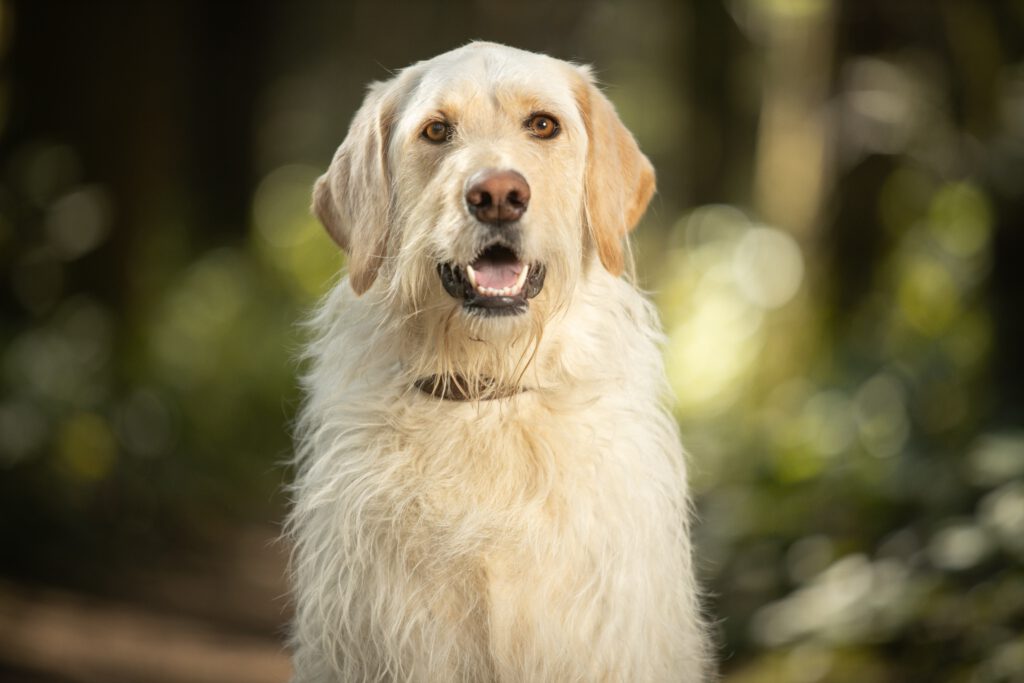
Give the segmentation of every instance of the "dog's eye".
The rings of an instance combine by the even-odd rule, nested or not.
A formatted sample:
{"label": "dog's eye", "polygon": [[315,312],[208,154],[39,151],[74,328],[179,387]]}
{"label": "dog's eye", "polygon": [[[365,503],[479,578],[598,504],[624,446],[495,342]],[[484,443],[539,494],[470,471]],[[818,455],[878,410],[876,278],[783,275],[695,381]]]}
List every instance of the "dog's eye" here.
{"label": "dog's eye", "polygon": [[534,114],[524,123],[534,137],[545,139],[556,137],[560,130],[559,122],[551,116],[544,114]]}
{"label": "dog's eye", "polygon": [[451,135],[451,129],[450,125],[443,121],[435,120],[428,123],[422,131],[421,136],[432,143],[439,143],[447,141]]}

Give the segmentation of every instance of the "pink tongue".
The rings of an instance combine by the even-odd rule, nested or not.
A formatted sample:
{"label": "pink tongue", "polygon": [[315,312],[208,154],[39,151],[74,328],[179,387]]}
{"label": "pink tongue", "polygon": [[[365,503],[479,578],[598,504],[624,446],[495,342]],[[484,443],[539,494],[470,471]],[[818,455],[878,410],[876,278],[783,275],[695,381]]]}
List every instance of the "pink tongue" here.
{"label": "pink tongue", "polygon": [[515,285],[519,275],[523,269],[523,265],[519,261],[499,263],[484,259],[480,259],[472,265],[476,274],[475,278],[478,286],[494,289],[502,289]]}

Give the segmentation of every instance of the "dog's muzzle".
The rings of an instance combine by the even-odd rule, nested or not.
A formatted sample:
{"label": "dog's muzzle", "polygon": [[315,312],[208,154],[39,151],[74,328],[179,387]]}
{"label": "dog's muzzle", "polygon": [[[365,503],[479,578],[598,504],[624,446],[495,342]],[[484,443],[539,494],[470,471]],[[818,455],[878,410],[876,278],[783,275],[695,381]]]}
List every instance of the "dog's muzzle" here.
{"label": "dog's muzzle", "polygon": [[543,287],[545,272],[544,264],[523,262],[518,255],[519,237],[519,220],[527,210],[530,199],[530,186],[522,175],[512,170],[486,169],[477,173],[468,180],[464,195],[467,211],[495,237],[469,264],[441,263],[438,268],[443,286],[450,295],[462,301],[466,310],[471,313],[489,316],[518,315],[528,310],[528,300],[536,296]]}

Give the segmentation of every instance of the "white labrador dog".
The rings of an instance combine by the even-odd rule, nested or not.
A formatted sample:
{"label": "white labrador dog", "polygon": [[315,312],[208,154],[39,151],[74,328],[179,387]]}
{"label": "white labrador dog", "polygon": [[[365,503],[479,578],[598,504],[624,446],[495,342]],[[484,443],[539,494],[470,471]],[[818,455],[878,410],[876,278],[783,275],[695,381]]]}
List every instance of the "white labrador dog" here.
{"label": "white labrador dog", "polygon": [[623,275],[625,237],[641,217],[654,190],[654,171],[584,67],[495,44],[475,43],[406,68],[390,81],[372,85],[328,171],[316,182],[313,210],[348,255],[348,274],[325,299],[314,321],[317,336],[309,351],[290,526],[296,611],[293,635],[295,681],[639,682],[707,680],[708,652],[692,564],[684,457],[666,399],[657,314]]}

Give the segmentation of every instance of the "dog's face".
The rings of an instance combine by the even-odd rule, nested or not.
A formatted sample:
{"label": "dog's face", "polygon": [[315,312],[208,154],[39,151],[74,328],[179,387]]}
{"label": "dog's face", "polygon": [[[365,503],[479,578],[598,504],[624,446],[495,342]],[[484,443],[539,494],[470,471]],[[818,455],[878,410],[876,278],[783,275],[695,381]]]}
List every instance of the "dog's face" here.
{"label": "dog's face", "polygon": [[493,44],[475,43],[405,69],[392,80],[372,86],[328,172],[316,184],[313,210],[349,256],[349,282],[358,295],[376,285],[394,300],[396,310],[407,319],[418,316],[460,322],[477,334],[544,316],[567,302],[582,273],[598,260],[616,276],[623,270],[623,239],[640,218],[654,190],[653,170],[605,97],[594,87],[588,69],[540,55]]}

